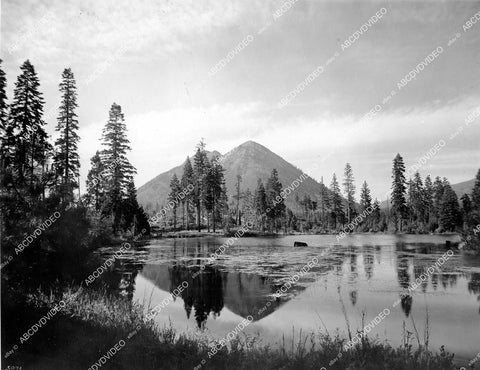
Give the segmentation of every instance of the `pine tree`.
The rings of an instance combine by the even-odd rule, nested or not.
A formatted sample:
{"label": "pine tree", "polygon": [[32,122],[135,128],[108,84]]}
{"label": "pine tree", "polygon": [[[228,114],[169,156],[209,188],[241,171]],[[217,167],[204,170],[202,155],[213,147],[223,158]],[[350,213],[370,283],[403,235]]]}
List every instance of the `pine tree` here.
{"label": "pine tree", "polygon": [[362,206],[362,210],[365,210],[371,206],[372,199],[370,194],[370,190],[366,181],[362,184],[360,200],[360,205]]}
{"label": "pine tree", "polygon": [[266,214],[267,204],[266,193],[265,188],[260,178],[257,181],[257,187],[254,196],[254,200],[255,210],[258,222],[258,226],[261,231],[265,231],[265,226]]}
{"label": "pine tree", "polygon": [[[186,194],[182,201],[182,211],[183,227],[189,230],[189,223],[191,212],[191,205],[193,202],[193,193],[187,189],[191,189],[195,182],[194,179],[194,173],[192,165],[189,157],[187,157],[183,169],[183,174],[181,180],[181,186]],[[185,221],[185,212],[186,214],[186,224]]]}
{"label": "pine tree", "polygon": [[10,115],[6,130],[10,141],[9,146],[14,144],[14,166],[18,174],[18,182],[22,184],[26,183],[29,187],[29,194],[35,197],[44,191],[40,184],[40,178],[43,172],[47,159],[52,148],[47,140],[48,136],[44,128],[45,124],[42,118],[44,102],[42,94],[39,90],[40,85],[38,77],[32,64],[27,60],[20,68],[22,72],[18,77],[15,85],[13,102],[10,107]]}
{"label": "pine tree", "polygon": [[6,89],[7,84],[6,79],[6,75],[3,70],[1,65],[3,61],[0,58],[0,159],[2,162],[0,163],[2,172],[5,167],[7,163],[6,160],[7,150],[9,147],[8,143],[9,141],[7,135],[7,122],[8,124],[7,115],[8,106],[7,102]]}
{"label": "pine tree", "polygon": [[462,212],[464,221],[467,223],[467,227],[471,216],[472,208],[472,203],[469,195],[467,194],[463,194],[461,198],[460,198],[462,206]]}
{"label": "pine tree", "polygon": [[[362,210],[362,212],[364,212],[371,207],[372,203],[372,199],[370,194],[370,190],[366,181],[362,184],[362,185],[360,197],[360,203]],[[364,222],[366,223],[367,228],[370,228],[370,216],[366,214],[366,218]]]}
{"label": "pine tree", "polygon": [[236,195],[234,196],[234,200],[235,198],[237,202],[236,205],[236,221],[237,225],[241,225],[240,206],[240,200],[242,196],[242,194],[240,190],[240,185],[242,181],[242,176],[239,174],[237,174],[236,179],[236,183],[235,187],[236,191]]}
{"label": "pine tree", "polygon": [[423,222],[424,218],[425,210],[425,192],[424,188],[419,172],[416,172],[413,179],[409,187],[409,199],[410,203],[409,207],[411,211],[412,215],[412,221],[419,223]]}
{"label": "pine tree", "polygon": [[433,204],[436,222],[438,223],[439,221],[441,210],[441,202],[443,198],[444,188],[444,184],[442,180],[437,176],[435,179],[433,186]]}
{"label": "pine tree", "polygon": [[55,169],[60,179],[60,193],[62,198],[67,201],[73,199],[73,189],[78,187],[77,181],[80,165],[78,151],[78,145],[79,137],[77,133],[78,129],[78,124],[77,115],[75,111],[78,106],[77,101],[76,84],[73,73],[70,68],[63,70],[62,79],[59,88],[62,95],[62,100],[59,109],[58,123],[56,129],[60,134],[55,143],[56,148],[54,158]]}
{"label": "pine tree", "polygon": [[337,229],[337,222],[344,224],[343,223],[343,219],[344,215],[342,205],[342,199],[338,182],[334,172],[332,179],[331,186],[330,184],[331,198],[330,202],[331,206],[331,212],[334,223],[334,228]]}
{"label": "pine tree", "polygon": [[270,177],[267,182],[266,187],[266,191],[267,205],[270,210],[267,215],[271,221],[273,227],[278,232],[278,220],[284,216],[285,210],[284,198],[280,195],[283,187],[279,179],[277,170],[273,169]]}
{"label": "pine tree", "polygon": [[212,216],[212,220],[213,232],[217,231],[216,230],[216,222],[218,218],[218,211],[223,189],[223,186],[225,182],[224,177],[224,169],[218,161],[218,157],[214,157],[211,162],[208,168],[205,179],[205,187],[206,185],[205,194],[206,194],[205,201],[207,212],[210,212]]}
{"label": "pine tree", "polygon": [[137,193],[135,185],[133,180],[128,183],[127,188],[127,194],[126,198],[123,202],[123,209],[122,213],[124,217],[124,229],[125,231],[133,225],[133,235],[137,234],[137,226],[138,220],[136,220],[140,211],[140,207],[137,200]]}
{"label": "pine tree", "polygon": [[87,203],[93,206],[96,211],[100,211],[103,203],[106,191],[106,180],[104,177],[104,168],[99,151],[97,151],[95,155],[91,158],[91,168],[88,173],[87,178],[86,184],[87,188],[86,199]]}
{"label": "pine tree", "polygon": [[381,214],[380,203],[377,198],[374,202],[373,205],[373,209],[371,218],[374,225],[374,230],[381,230],[380,226]]}
{"label": "pine tree", "polygon": [[133,180],[133,176],[136,172],[135,168],[131,165],[127,157],[127,151],[130,151],[129,141],[126,134],[127,130],[124,121],[124,116],[119,105],[113,102],[109,114],[109,119],[103,130],[102,139],[102,144],[106,147],[101,154],[107,180],[107,204],[106,211],[112,214],[114,218],[113,228],[115,233],[121,221],[121,205],[123,200],[127,198],[128,190],[128,186]]}
{"label": "pine tree", "polygon": [[196,152],[194,158],[194,168],[195,190],[194,194],[193,199],[197,213],[197,226],[199,233],[201,230],[201,210],[204,197],[205,189],[205,180],[206,170],[208,166],[208,160],[207,155],[205,149],[205,143],[202,139],[197,145]]}
{"label": "pine tree", "polygon": [[180,182],[178,179],[177,175],[174,173],[171,179],[170,184],[170,192],[168,197],[169,203],[173,204],[172,208],[171,206],[173,217],[173,225],[175,231],[177,227],[177,213],[178,201],[181,190],[182,191]]}
{"label": "pine tree", "polygon": [[472,209],[479,217],[479,222],[480,220],[480,169],[479,169],[476,175],[476,177],[474,187],[471,196],[472,205]]}
{"label": "pine tree", "polygon": [[222,186],[222,190],[221,195],[219,201],[218,211],[222,219],[222,224],[224,228],[228,231],[229,230],[228,211],[229,208],[228,203],[228,199],[227,188],[225,182],[224,182]]}
{"label": "pine tree", "polygon": [[403,225],[403,221],[405,217],[406,213],[406,200],[405,196],[406,192],[405,167],[403,159],[399,153],[393,160],[392,180],[393,178],[391,199],[392,205],[392,212],[394,217],[395,227],[395,231],[402,231]]}
{"label": "pine tree", "polygon": [[354,216],[355,211],[354,204],[355,206],[355,201],[354,197],[355,193],[355,189],[353,171],[350,164],[347,163],[344,170],[344,179],[343,183],[345,195],[347,216],[348,223],[350,223],[352,216]]}
{"label": "pine tree", "polygon": [[326,211],[330,208],[330,204],[328,191],[326,186],[324,185],[323,180],[323,175],[321,178],[321,185],[320,183],[321,188],[319,196],[320,200],[320,206],[322,222],[324,228],[328,227],[327,226],[326,217]]}
{"label": "pine tree", "polygon": [[434,195],[433,184],[430,175],[427,175],[424,182],[424,193],[423,197],[425,210],[424,222],[427,226],[431,221],[433,216],[434,209],[433,204],[433,193]]}
{"label": "pine tree", "polygon": [[457,226],[460,225],[461,219],[461,215],[459,207],[457,195],[451,187],[449,183],[444,183],[444,190],[443,195],[440,206],[440,223],[442,230],[454,232]]}

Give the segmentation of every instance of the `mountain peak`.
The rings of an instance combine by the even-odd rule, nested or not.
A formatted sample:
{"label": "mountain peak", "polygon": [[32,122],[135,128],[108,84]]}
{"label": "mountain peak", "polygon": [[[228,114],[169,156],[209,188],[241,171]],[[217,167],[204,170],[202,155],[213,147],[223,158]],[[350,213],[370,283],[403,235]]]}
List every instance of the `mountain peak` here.
{"label": "mountain peak", "polygon": [[262,145],[252,140],[249,140],[245,142],[240,145],[239,146],[239,147],[243,147],[250,146],[250,147],[254,146],[258,146],[263,147]]}
{"label": "mountain peak", "polygon": [[[302,175],[302,171],[264,146],[254,141],[250,140],[241,144],[225,154],[222,161],[222,165],[225,170],[225,182],[228,196],[231,197],[236,193],[237,175],[241,175],[241,191],[245,192],[248,188],[251,194],[254,192],[257,186],[258,178],[265,183],[270,176],[273,169],[277,169],[282,186],[286,187]],[[139,203],[152,209],[160,207],[167,201],[169,190],[169,182],[175,172],[180,179],[183,172],[183,166],[178,166],[158,176],[138,189],[137,196]],[[301,198],[305,193],[314,198],[320,193],[322,189],[319,183],[307,176],[301,183],[296,191]],[[291,208],[297,206],[294,201],[295,197],[291,196],[286,199],[287,205]]]}

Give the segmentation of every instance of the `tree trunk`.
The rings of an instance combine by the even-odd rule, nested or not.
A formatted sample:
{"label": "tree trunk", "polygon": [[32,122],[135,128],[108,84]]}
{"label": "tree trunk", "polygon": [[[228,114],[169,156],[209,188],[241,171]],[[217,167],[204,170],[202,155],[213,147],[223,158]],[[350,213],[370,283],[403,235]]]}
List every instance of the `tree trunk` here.
{"label": "tree trunk", "polygon": [[201,232],[201,214],[200,203],[198,203],[197,206],[197,224],[198,232]]}

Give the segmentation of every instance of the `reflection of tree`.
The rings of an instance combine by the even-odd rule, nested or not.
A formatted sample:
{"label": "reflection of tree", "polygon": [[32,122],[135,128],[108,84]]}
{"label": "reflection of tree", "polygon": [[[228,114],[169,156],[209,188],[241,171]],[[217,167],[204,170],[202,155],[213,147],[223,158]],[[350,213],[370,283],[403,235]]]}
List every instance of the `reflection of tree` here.
{"label": "reflection of tree", "polygon": [[373,247],[369,246],[365,246],[363,249],[362,253],[363,257],[363,261],[364,269],[367,280],[370,280],[373,276],[374,264],[374,260]]}
{"label": "reflection of tree", "polygon": [[131,301],[135,290],[135,281],[138,271],[142,269],[143,264],[136,263],[132,260],[126,259],[116,259],[111,268],[103,273],[101,277],[101,282],[108,293],[123,296]]}
{"label": "reflection of tree", "polygon": [[402,289],[401,300],[401,307],[406,316],[408,317],[411,311],[412,306],[413,302],[411,295],[406,295],[404,294],[408,288],[410,284],[410,278],[408,270],[409,266],[408,261],[408,256],[403,255],[399,254],[397,258],[397,267],[396,265],[397,272],[397,276],[399,284]]}
{"label": "reflection of tree", "polygon": [[[413,262],[414,266],[413,274],[414,272],[414,280],[420,279],[417,281],[421,281],[421,282],[420,286],[423,293],[426,293],[427,288],[428,284],[428,275],[427,268],[425,265],[421,264],[417,261],[417,263],[416,263],[414,258]],[[424,275],[423,280],[421,279],[422,274]]]}
{"label": "reflection of tree", "polygon": [[355,306],[357,301],[358,295],[358,294],[357,290],[353,290],[351,291],[350,292],[350,300],[353,306]]}
{"label": "reflection of tree", "polygon": [[350,267],[350,272],[348,280],[350,291],[349,296],[350,294],[350,300],[353,306],[355,306],[358,298],[358,292],[354,287],[358,279],[357,264],[357,254],[354,252],[350,251],[350,259],[349,263]]}
{"label": "reflection of tree", "polygon": [[[477,300],[480,302],[480,273],[472,273],[470,277],[470,281],[469,281],[467,286],[469,292],[474,294],[478,294]],[[480,306],[479,308],[479,315],[480,313]]]}
{"label": "reflection of tree", "polygon": [[200,274],[196,278],[192,278],[192,271],[181,265],[175,265],[169,268],[170,278],[170,291],[171,293],[184,282],[188,282],[188,287],[181,292],[179,296],[184,300],[184,305],[187,316],[189,318],[193,307],[194,315],[199,328],[204,328],[208,315],[212,312],[214,316],[218,316],[224,306],[222,273],[216,269],[208,267]]}

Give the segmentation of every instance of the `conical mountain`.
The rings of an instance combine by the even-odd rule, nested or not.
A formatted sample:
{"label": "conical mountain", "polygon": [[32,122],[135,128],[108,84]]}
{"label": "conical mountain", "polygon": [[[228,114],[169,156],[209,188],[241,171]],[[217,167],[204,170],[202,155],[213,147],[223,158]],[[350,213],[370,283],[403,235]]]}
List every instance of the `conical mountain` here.
{"label": "conical mountain", "polygon": [[[274,168],[278,170],[279,178],[284,188],[289,187],[296,179],[303,180],[300,184],[286,199],[286,203],[291,209],[294,203],[296,193],[302,198],[304,194],[308,194],[312,199],[316,200],[321,191],[321,184],[311,178],[304,175],[302,171],[262,145],[252,141],[247,141],[225,154],[221,162],[225,170],[225,179],[227,188],[228,196],[231,197],[236,193],[235,187],[238,174],[243,178],[240,187],[242,192],[248,188],[253,193],[257,185],[258,177],[265,183]],[[183,163],[181,165],[159,175],[138,189],[138,199],[140,204],[150,209],[155,209],[157,203],[161,207],[166,202],[169,191],[169,182],[175,172],[180,179],[183,172]],[[212,152],[211,154],[219,152]]]}

